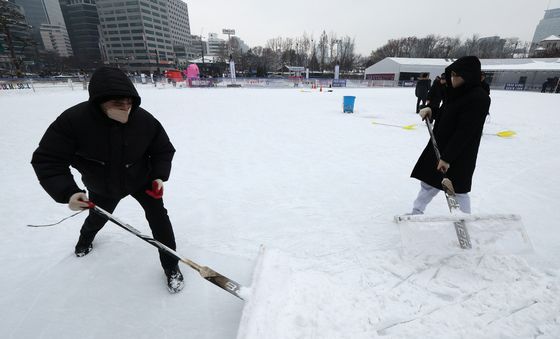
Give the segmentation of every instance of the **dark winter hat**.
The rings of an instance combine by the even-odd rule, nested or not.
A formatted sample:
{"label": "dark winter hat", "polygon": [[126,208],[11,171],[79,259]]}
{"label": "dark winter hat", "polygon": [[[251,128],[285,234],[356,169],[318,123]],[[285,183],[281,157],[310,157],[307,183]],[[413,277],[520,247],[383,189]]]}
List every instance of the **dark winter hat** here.
{"label": "dark winter hat", "polygon": [[141,103],[141,99],[133,84],[124,72],[117,68],[105,67],[101,67],[94,72],[89,83],[89,102],[96,104],[100,104],[109,100],[128,97],[132,98],[133,102],[133,109],[138,107]]}
{"label": "dark winter hat", "polygon": [[480,84],[481,70],[481,64],[479,59],[475,56],[466,56],[458,59],[446,68],[445,70],[447,81],[449,79],[451,72],[455,72],[456,74],[460,76],[464,79],[466,84],[471,85]]}

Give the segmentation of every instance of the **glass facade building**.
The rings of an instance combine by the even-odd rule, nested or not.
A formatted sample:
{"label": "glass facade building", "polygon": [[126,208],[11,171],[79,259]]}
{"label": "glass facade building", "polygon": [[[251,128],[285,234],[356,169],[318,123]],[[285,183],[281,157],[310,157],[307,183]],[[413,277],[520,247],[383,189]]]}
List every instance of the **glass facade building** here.
{"label": "glass facade building", "polygon": [[99,33],[98,29],[99,21],[95,0],[59,0],[74,54],[81,62],[87,64],[101,60],[99,41]]}
{"label": "glass facade building", "polygon": [[553,9],[545,10],[545,15],[540,21],[536,28],[532,42],[534,47],[535,46],[544,39],[552,35],[560,36],[560,8]]}

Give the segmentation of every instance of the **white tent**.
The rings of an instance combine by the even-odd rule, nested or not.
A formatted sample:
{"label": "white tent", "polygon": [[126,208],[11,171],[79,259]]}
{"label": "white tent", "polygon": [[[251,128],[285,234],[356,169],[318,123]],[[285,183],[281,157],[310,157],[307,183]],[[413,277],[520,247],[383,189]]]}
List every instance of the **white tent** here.
{"label": "white tent", "polygon": [[402,85],[400,86],[414,85],[416,79],[423,73],[428,73],[431,80],[445,71],[443,70],[455,60],[451,59],[417,58],[403,58],[389,57],[369,67],[365,71],[365,80],[371,80],[373,86],[393,86]]}
{"label": "white tent", "polygon": [[[521,88],[525,90],[540,90],[543,82],[547,79],[560,76],[560,58],[545,58],[525,59],[481,59],[482,68],[487,74],[487,80],[493,88],[510,88],[512,84],[522,84]],[[444,72],[445,68],[456,59],[414,58],[387,58],[365,69],[365,79],[370,81],[369,86],[413,86],[418,76],[422,73],[429,73],[431,79]]]}

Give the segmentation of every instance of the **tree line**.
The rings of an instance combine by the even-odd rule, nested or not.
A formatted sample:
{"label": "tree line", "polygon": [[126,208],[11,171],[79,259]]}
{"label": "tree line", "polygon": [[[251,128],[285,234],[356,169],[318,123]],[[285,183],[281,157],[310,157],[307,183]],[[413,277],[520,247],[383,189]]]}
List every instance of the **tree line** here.
{"label": "tree line", "polygon": [[463,41],[460,38],[444,37],[437,35],[429,35],[423,38],[413,37],[406,37],[398,39],[391,39],[383,46],[373,51],[366,60],[366,65],[371,65],[387,57],[422,58],[457,58],[466,55],[476,55],[482,59],[504,59],[518,57],[527,57],[531,46],[531,42],[523,42],[516,38],[502,38],[497,36],[493,37],[480,38],[477,34]]}
{"label": "tree line", "polygon": [[293,38],[277,37],[268,40],[264,47],[260,46],[254,47],[244,52],[237,48],[236,40],[232,39],[229,49],[239,71],[257,73],[258,76],[281,69],[285,65],[306,67],[312,72],[331,72],[338,63],[342,72],[358,72],[387,57],[420,58],[456,58],[466,55],[476,55],[480,58],[517,58],[528,57],[531,43],[522,41],[517,38],[486,37],[484,38],[474,35],[464,40],[457,37],[449,37],[437,35],[429,35],[425,37],[404,37],[390,40],[382,46],[374,50],[367,56],[363,56],[355,52],[356,45],[354,38],[347,36],[340,37],[335,33],[328,34],[324,30],[317,40],[306,32],[300,37]]}
{"label": "tree line", "polygon": [[337,64],[342,71],[352,72],[360,63],[359,56],[355,51],[355,39],[348,36],[339,37],[336,33],[327,34],[324,30],[318,39],[306,33],[299,37],[294,38],[278,37],[269,39],[264,46],[253,47],[246,51],[241,50],[236,39],[230,39],[228,49],[236,63],[236,69],[241,72],[253,73],[259,76],[280,70],[284,66],[302,66],[307,68],[312,72],[332,71]]}

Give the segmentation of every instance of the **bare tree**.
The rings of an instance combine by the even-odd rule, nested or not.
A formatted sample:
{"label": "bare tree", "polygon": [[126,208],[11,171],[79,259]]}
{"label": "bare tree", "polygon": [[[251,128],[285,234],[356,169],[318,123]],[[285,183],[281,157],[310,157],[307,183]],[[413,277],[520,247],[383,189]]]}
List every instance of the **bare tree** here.
{"label": "bare tree", "polygon": [[324,71],[329,62],[328,63],[329,53],[328,55],[329,41],[328,36],[324,30],[319,39],[317,47],[318,51],[319,67],[321,71]]}
{"label": "bare tree", "polygon": [[355,49],[355,39],[346,36],[342,38],[340,44],[341,48],[340,55],[340,60],[339,64],[342,70],[351,71],[353,70],[357,60],[357,56],[354,51]]}
{"label": "bare tree", "polygon": [[431,58],[436,57],[435,53],[440,37],[433,35],[429,35],[424,38],[419,39],[417,43],[416,53],[415,54],[419,57],[424,57]]}

